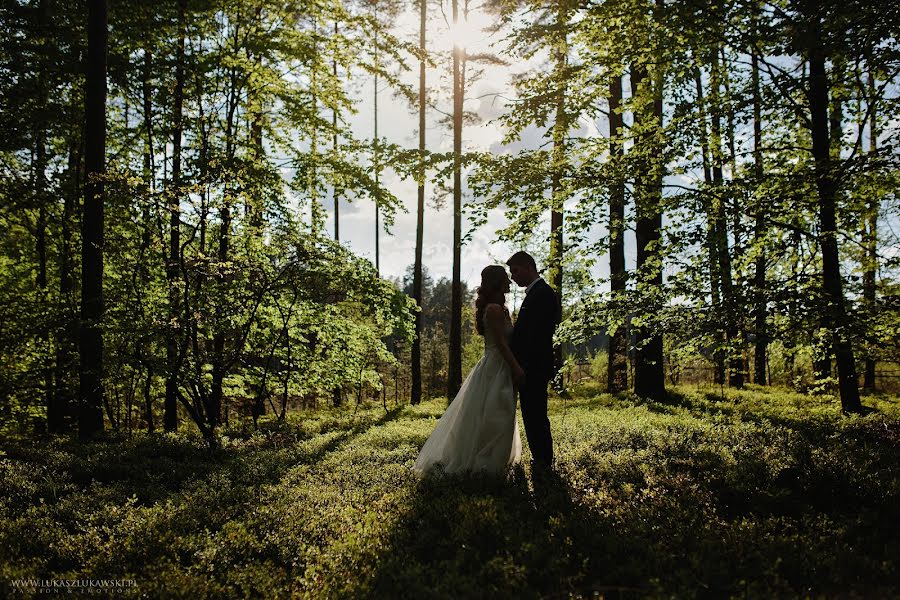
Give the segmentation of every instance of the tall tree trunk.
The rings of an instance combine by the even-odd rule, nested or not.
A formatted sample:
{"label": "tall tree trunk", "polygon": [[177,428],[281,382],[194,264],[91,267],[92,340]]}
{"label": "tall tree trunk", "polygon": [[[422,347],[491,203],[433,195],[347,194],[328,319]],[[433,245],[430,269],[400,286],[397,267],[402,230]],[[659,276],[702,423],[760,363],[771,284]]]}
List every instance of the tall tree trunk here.
{"label": "tall tree trunk", "polygon": [[810,18],[810,32],[808,98],[811,117],[812,151],[814,157],[823,266],[823,287],[828,305],[825,311],[825,319],[832,339],[838,369],[839,387],[843,412],[861,412],[861,407],[854,359],[851,342],[843,329],[846,324],[846,312],[843,295],[836,227],[836,184],[832,171],[832,162],[830,149],[828,116],[829,96],[825,51],[821,39],[821,24],[816,16]]}
{"label": "tall tree trunk", "polygon": [[737,322],[739,317],[735,297],[729,248],[725,201],[723,197],[724,187],[721,125],[720,69],[717,52],[711,53],[711,89],[710,93],[711,109],[711,142],[712,174],[715,193],[714,203],[715,225],[715,235],[717,250],[728,358],[728,382],[731,387],[743,388],[743,364],[738,346],[740,342]]}
{"label": "tall tree trunk", "polygon": [[762,199],[760,193],[764,172],[762,149],[762,133],[761,98],[759,84],[759,73],[758,56],[754,48],[751,52],[751,67],[754,147],[753,151],[755,187],[754,202],[755,219],[754,226],[754,241],[756,248],[754,287],[754,330],[755,334],[754,357],[754,384],[767,385],[767,347],[768,341],[766,287],[766,269],[767,259],[764,246],[765,222]]}
{"label": "tall tree trunk", "polygon": [[69,419],[72,415],[73,400],[71,376],[73,372],[76,352],[77,323],[74,311],[74,281],[72,259],[72,225],[75,215],[75,210],[81,190],[81,150],[80,127],[73,126],[75,132],[69,146],[67,169],[68,187],[64,190],[59,269],[59,294],[63,327],[56,342],[55,381],[54,400],[48,408],[48,430],[52,433],[61,433],[66,430]]}
{"label": "tall tree trunk", "polygon": [[[310,199],[312,230],[315,236],[323,235],[324,221],[323,208],[319,203],[317,191],[318,134],[317,73],[318,69],[317,60],[315,59],[311,63],[310,76],[311,102],[310,112],[313,116],[311,136],[310,153],[311,164],[308,170],[308,188]],[[313,16],[313,56],[317,58],[318,52],[318,19]]]}
{"label": "tall tree trunk", "polygon": [[[610,162],[615,170],[615,175],[610,187],[609,212],[609,242],[610,288],[613,300],[622,299],[626,289],[627,277],[625,266],[624,234],[625,228],[625,185],[622,169],[623,148],[622,81],[621,75],[615,74],[610,78],[609,87],[610,157]],[[628,388],[627,373],[627,327],[621,326],[610,336],[609,347],[607,381],[608,391],[612,393],[624,391]]]}
{"label": "tall tree trunk", "polygon": [[[48,188],[47,171],[48,161],[46,145],[47,125],[45,117],[37,117],[34,123],[35,128],[34,135],[35,144],[34,153],[34,198],[37,204],[38,214],[37,218],[35,247],[38,260],[38,268],[36,283],[40,303],[48,307],[48,281],[47,277],[48,261],[47,249],[48,207],[50,197]],[[54,369],[52,358],[50,323],[41,326],[40,339],[40,346],[44,364],[42,370],[45,404],[48,414],[47,420],[49,431],[50,412],[55,410]],[[40,0],[38,7],[37,33],[44,49],[49,38],[47,29],[48,11],[47,0]],[[40,107],[46,105],[48,94],[45,73],[40,71],[37,80],[37,94]]]}
{"label": "tall tree trunk", "polygon": [[[199,137],[198,165],[199,179],[202,183],[197,229],[199,230],[197,248],[197,254],[203,257],[207,256],[207,239],[210,199],[210,127],[203,102],[203,94],[202,79],[198,78],[196,82],[198,117],[197,122]],[[190,304],[192,296],[188,293],[191,282],[197,304],[203,301],[202,296],[207,279],[208,268],[193,269],[193,282],[186,281],[182,310],[188,332],[184,337],[184,344],[189,344],[191,350],[198,359],[193,361],[195,382],[202,382],[204,378],[204,362],[201,358],[200,340],[207,337],[206,328],[210,320],[201,318],[198,311],[192,310]],[[185,409],[198,426],[210,446],[215,446],[215,434],[208,426],[210,401],[205,386],[198,383],[195,387],[196,393],[191,402],[178,390],[178,397]]]}
{"label": "tall tree trunk", "polygon": [[[827,315],[820,315],[820,328],[829,331],[829,335],[823,338],[819,337],[814,340],[815,357],[813,363],[813,368],[816,380],[826,380],[832,376],[833,368],[834,349],[830,333],[831,329],[829,324]],[[842,140],[842,130],[843,110],[842,99],[835,89],[830,92],[830,102],[828,108],[828,134],[830,158],[835,165],[840,159]],[[837,71],[843,69],[842,61],[836,61],[833,67]]]}
{"label": "tall tree trunk", "polygon": [[[340,231],[339,227],[340,221],[340,208],[339,203],[340,193],[335,182],[333,189],[334,230],[334,240],[340,242]],[[335,161],[338,157],[338,130],[337,126],[338,120],[338,110],[336,104],[332,111],[333,143],[333,150]],[[337,60],[335,57],[332,62],[332,72],[334,80],[337,81],[338,70],[337,65]],[[337,39],[339,32],[338,20],[334,21],[334,38]],[[340,391],[337,389],[335,397],[340,404]]]}
{"label": "tall tree trunk", "polygon": [[[47,125],[45,116],[39,116],[35,119],[34,128],[34,160],[32,166],[34,170],[34,198],[37,204],[38,214],[36,232],[36,252],[38,259],[38,268],[36,284],[39,291],[43,296],[47,290],[47,205],[49,196],[48,192],[47,169],[48,159],[46,149],[46,129]],[[42,49],[46,50],[49,32],[47,28],[48,14],[47,0],[41,0],[38,5],[37,26],[37,34],[41,42]],[[37,95],[41,108],[46,104],[48,93],[45,73],[41,70],[38,74],[37,81]],[[47,343],[50,337],[46,333],[42,335]],[[49,392],[50,380],[46,380],[47,390]]]}
{"label": "tall tree trunk", "polygon": [[[380,276],[380,168],[379,144],[378,135],[378,70],[380,67],[380,57],[378,37],[378,31],[376,28],[374,41],[375,63],[374,83],[373,88],[373,112],[374,128],[373,165],[375,184],[375,263],[377,275]],[[378,19],[378,3],[376,2],[374,9],[375,18]]]}
{"label": "tall tree trunk", "polygon": [[721,298],[721,281],[716,230],[717,222],[713,207],[714,203],[713,195],[719,192],[712,179],[706,111],[701,69],[697,65],[694,75],[699,117],[701,124],[700,139],[704,178],[706,191],[702,199],[706,220],[705,242],[707,249],[712,313],[716,321],[715,340],[715,348],[713,353],[714,369],[714,383],[720,384],[725,382],[725,341],[723,332],[720,328],[724,322]]}
{"label": "tall tree trunk", "polygon": [[[865,255],[863,271],[863,299],[869,311],[874,312],[876,304],[876,273],[878,264],[877,249],[877,236],[878,219],[880,208],[880,199],[876,194],[872,194],[866,211],[865,236],[864,244],[865,248]],[[876,360],[868,353],[865,359],[863,388],[870,391],[875,391]],[[869,112],[869,154],[874,155],[877,150],[877,138],[878,134],[876,114],[875,108],[873,106]],[[868,94],[871,102],[875,102],[875,85],[873,73],[868,74]]]}
{"label": "tall tree trunk", "polygon": [[[719,48],[719,56],[721,60],[718,71],[718,75],[721,80],[721,88],[724,93],[720,97],[718,88],[716,92],[719,100],[718,107],[724,113],[726,128],[724,137],[728,150],[727,160],[729,167],[731,181],[735,178],[737,171],[736,130],[734,101],[731,94],[730,77],[726,51],[724,45]],[[733,246],[735,259],[732,270],[735,286],[738,290],[741,288],[742,274],[739,267],[743,251],[741,219],[742,212],[740,203],[733,200],[730,204],[730,216],[732,220],[731,230],[734,240]],[[739,326],[740,335],[743,341],[743,327]]]}
{"label": "tall tree trunk", "polygon": [[85,95],[85,153],[86,175],[82,230],[82,271],[81,320],[79,341],[80,377],[79,437],[87,440],[103,430],[103,348],[102,325],[104,309],[103,296],[104,192],[106,137],[106,91],[107,13],[106,0],[91,0],[88,6],[88,46]]}
{"label": "tall tree trunk", "polygon": [[176,55],[173,118],[172,191],[169,195],[169,249],[166,270],[168,285],[168,303],[170,326],[166,339],[166,362],[167,366],[163,422],[165,431],[172,432],[177,431],[178,374],[180,370],[180,352],[178,340],[181,339],[180,266],[180,200],[182,195],[181,184],[181,165],[183,122],[184,82],[184,70],[186,27],[185,18],[187,0],[178,0],[178,25],[179,33]]}
{"label": "tall tree trunk", "polygon": [[155,178],[153,127],[151,78],[152,62],[152,52],[148,44],[144,46],[144,60],[142,66],[142,94],[143,126],[145,136],[143,157],[144,161],[144,176],[150,195],[154,192],[154,182]]}
{"label": "tall tree trunk", "polygon": [[[215,429],[222,421],[223,385],[227,369],[225,362],[226,321],[223,314],[223,295],[229,278],[221,273],[217,276],[220,296],[217,302],[215,322],[216,326],[212,346],[213,351],[211,375],[212,376],[211,389],[207,414],[210,429]],[[227,101],[225,131],[225,160],[229,168],[235,168],[235,142],[234,121],[239,99],[239,93],[236,70],[232,68],[230,73],[229,92]],[[217,254],[217,260],[220,266],[227,262],[230,249],[229,239],[231,234],[231,208],[233,189],[231,183],[226,180],[220,213],[220,224]],[[234,31],[234,52],[238,54],[238,32]]]}
{"label": "tall tree trunk", "polygon": [[47,157],[43,132],[39,132],[35,144],[35,158],[33,167],[35,171],[34,185],[35,199],[38,205],[38,214],[36,226],[35,247],[38,260],[38,269],[35,282],[38,289],[42,294],[46,292],[47,286],[47,228],[48,224],[47,209],[47,191],[48,183],[46,175]]}
{"label": "tall tree trunk", "polygon": [[[659,153],[662,149],[657,135],[662,123],[661,77],[656,72],[656,82],[649,81],[646,65],[636,64],[632,67],[631,80],[637,135],[636,145],[639,149],[642,163],[635,170],[634,189],[637,217],[636,229],[637,263],[637,272],[643,283],[655,291],[662,287],[661,225],[662,218],[661,209],[662,158]],[[661,332],[648,332],[643,326],[637,329],[637,348],[635,356],[634,388],[636,395],[661,401],[665,396],[665,387],[663,357],[663,341]],[[647,309],[653,311],[661,307],[655,306]]]}
{"label": "tall tree trunk", "polygon": [[[341,192],[337,186],[336,180],[332,187],[333,200],[334,222],[334,238],[336,242],[340,242],[340,198]],[[338,109],[336,104],[332,111],[332,124],[333,130],[332,137],[332,141],[334,160],[338,160],[339,145],[338,132]],[[332,402],[335,407],[341,406],[343,399],[341,386],[336,386],[332,391]],[[332,62],[332,73],[335,81],[337,81],[338,68],[336,57]],[[334,21],[334,35],[336,40],[339,32],[339,25],[337,20]]]}
{"label": "tall tree trunk", "polygon": [[[252,163],[251,169],[262,174],[266,161],[264,145],[265,102],[263,84],[257,83],[248,90],[247,111],[249,118],[249,156]],[[250,184],[245,200],[249,222],[249,231],[253,252],[260,252],[264,244],[265,213],[266,209],[265,194],[265,183],[259,180]],[[255,429],[258,429],[258,418],[265,413],[265,400],[268,396],[267,381],[272,355],[270,354],[266,364],[262,378],[258,381],[250,410]],[[254,10],[253,26],[260,29],[265,27],[262,7],[258,4]],[[248,49],[247,54],[248,60],[253,60],[254,66],[258,73],[262,70],[263,62],[262,52],[255,55]],[[321,227],[324,228],[324,207],[320,213]],[[314,111],[316,106],[315,95],[315,85],[313,85],[313,104]],[[318,205],[313,203],[311,207],[314,218]],[[315,175],[311,168],[312,185],[315,186]],[[315,155],[315,134],[311,149]],[[277,339],[270,349],[273,353],[278,342]],[[314,224],[313,229],[318,233],[319,227]],[[310,191],[315,198],[315,187]],[[226,411],[226,422],[229,417]]]}
{"label": "tall tree trunk", "polygon": [[[144,147],[144,175],[146,182],[149,196],[155,196],[154,134],[153,128],[151,76],[152,66],[152,52],[149,45],[145,45],[142,77],[143,122],[146,137]],[[145,252],[149,249],[151,241],[151,203],[147,201],[142,216],[144,227],[139,254],[138,265],[133,274],[133,285],[136,290],[142,290],[149,278],[149,272],[145,258]],[[152,365],[148,365],[148,370],[145,403],[145,418],[147,423],[148,431],[152,432],[155,428],[152,407],[152,397],[149,392],[152,387],[153,371]],[[133,341],[138,364],[144,364],[146,340],[142,335]],[[134,395],[131,391],[128,396],[129,405],[127,414],[130,420],[131,410],[131,402]],[[128,119],[126,110],[126,128]],[[140,286],[136,283],[140,279]]]}
{"label": "tall tree trunk", "polygon": [[[453,256],[451,294],[451,310],[448,381],[448,400],[453,400],[462,384],[462,343],[461,338],[462,304],[461,271],[461,160],[463,107],[463,94],[462,57],[463,49],[454,43],[453,52],[453,210]],[[452,0],[452,21],[455,28],[458,24],[459,18],[458,0]]]}
{"label": "tall tree trunk", "polygon": [[[736,132],[734,103],[732,98],[726,50],[724,46],[719,48],[719,53],[721,60],[721,73],[722,83],[725,94],[725,100],[720,104],[725,107],[726,125],[727,129],[726,134],[726,138],[729,152],[728,161],[730,166],[731,176],[731,180],[735,178],[737,171],[737,157],[735,136]],[[735,245],[739,246],[739,228],[736,222],[733,228],[735,237]],[[735,201],[734,206],[733,216],[740,217],[739,205]]]}
{"label": "tall tree trunk", "polygon": [[[417,190],[417,213],[416,240],[413,281],[413,298],[419,308],[414,317],[415,332],[411,352],[411,404],[418,404],[421,400],[422,391],[421,356],[422,316],[423,305],[422,282],[422,267],[424,232],[424,207],[425,203],[424,166],[426,143],[425,133],[426,123],[426,66],[424,56],[419,62],[419,150],[420,154],[419,179]],[[426,47],[426,32],[427,0],[419,0],[420,18],[419,45],[420,52],[424,55]]]}
{"label": "tall tree trunk", "polygon": [[[743,228],[742,222],[743,208],[737,199],[733,199],[730,205],[731,228],[733,237],[734,260],[732,264],[733,278],[733,289],[734,325],[736,329],[735,346],[733,358],[735,369],[739,376],[739,382],[731,382],[741,388],[749,376],[749,364],[746,352],[747,336],[746,306],[743,291],[746,285],[744,274],[742,267],[744,251]],[[720,47],[721,66],[720,70],[725,98],[721,105],[725,108],[726,124],[726,137],[729,155],[730,176],[733,181],[737,173],[736,126],[735,101],[732,96],[728,61],[725,46]]]}
{"label": "tall tree trunk", "polygon": [[[224,379],[226,375],[225,358],[225,321],[222,308],[218,307],[216,311],[216,331],[213,336],[212,347],[213,354],[211,375],[212,379],[209,401],[206,411],[210,428],[215,428],[222,422],[223,388]],[[223,205],[220,211],[220,220],[219,241],[217,251],[217,261],[221,265],[227,261],[229,253],[229,240],[231,225],[230,199],[223,198]],[[223,275],[219,275],[219,293],[223,295],[226,279]],[[223,302],[223,298],[219,298],[218,303]]]}
{"label": "tall tree trunk", "polygon": [[[553,144],[551,174],[551,221],[549,262],[551,269],[551,283],[562,304],[563,294],[563,274],[564,252],[563,231],[564,219],[564,197],[561,183],[566,157],[566,135],[569,128],[565,111],[566,91],[566,76],[568,52],[568,11],[567,0],[559,0],[556,4],[556,26],[558,38],[554,46],[554,76],[556,89],[554,125],[552,132]],[[563,366],[563,345],[557,345],[554,349],[555,372]]]}
{"label": "tall tree trunk", "polygon": [[[255,168],[259,168],[264,163],[265,157],[263,139],[264,117],[264,101],[261,85],[252,89],[252,98],[248,98],[248,105],[250,137],[250,156]],[[253,238],[258,242],[262,243],[265,208],[263,198],[263,185],[255,183],[251,185],[251,193],[247,199],[249,222]],[[257,27],[263,27],[262,20],[262,7],[256,6],[254,21]],[[262,54],[258,55],[254,58],[248,50],[248,59],[253,59],[256,70],[262,70]]]}

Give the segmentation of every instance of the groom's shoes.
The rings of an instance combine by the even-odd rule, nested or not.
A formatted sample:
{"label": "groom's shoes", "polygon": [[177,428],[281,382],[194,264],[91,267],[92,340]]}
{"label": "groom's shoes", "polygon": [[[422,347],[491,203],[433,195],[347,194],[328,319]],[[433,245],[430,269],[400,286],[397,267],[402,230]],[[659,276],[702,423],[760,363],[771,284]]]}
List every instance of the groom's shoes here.
{"label": "groom's shoes", "polygon": [[532,478],[535,482],[539,480],[544,481],[556,474],[551,462],[545,461],[539,461],[533,460],[531,463],[531,470]]}
{"label": "groom's shoes", "polygon": [[552,460],[538,459],[531,459],[530,465],[533,471],[537,470],[548,471],[552,471],[553,469]]}
{"label": "groom's shoes", "polygon": [[531,479],[536,506],[547,509],[560,503],[565,494],[565,485],[551,463],[542,461],[533,461],[531,464]]}

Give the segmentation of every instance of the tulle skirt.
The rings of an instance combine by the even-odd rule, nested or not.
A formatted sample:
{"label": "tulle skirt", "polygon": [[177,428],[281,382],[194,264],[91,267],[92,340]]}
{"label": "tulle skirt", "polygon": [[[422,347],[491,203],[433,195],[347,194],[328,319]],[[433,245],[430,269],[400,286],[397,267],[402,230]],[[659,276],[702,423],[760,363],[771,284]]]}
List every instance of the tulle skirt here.
{"label": "tulle skirt", "polygon": [[457,395],[439,420],[433,432],[424,445],[413,467],[415,474],[422,475],[434,470],[450,474],[472,472],[503,473],[510,466],[520,461],[522,448],[516,415],[516,399],[510,370],[498,350],[489,348],[464,381]]}

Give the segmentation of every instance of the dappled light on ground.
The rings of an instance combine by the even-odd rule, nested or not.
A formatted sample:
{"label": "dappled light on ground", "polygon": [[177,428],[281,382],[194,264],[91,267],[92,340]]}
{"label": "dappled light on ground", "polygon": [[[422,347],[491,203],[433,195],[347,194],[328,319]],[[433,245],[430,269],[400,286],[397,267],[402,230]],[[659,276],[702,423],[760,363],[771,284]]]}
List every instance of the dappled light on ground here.
{"label": "dappled light on ground", "polygon": [[208,451],[199,438],[146,436],[81,446],[68,442],[7,441],[2,444],[0,526],[1,579],[83,577],[132,578],[142,595],[192,598],[301,597],[457,598],[462,597],[690,597],[840,595],[884,597],[898,593],[900,425],[896,400],[884,396],[868,416],[841,417],[835,398],[751,391],[720,396],[684,388],[664,402],[647,404],[632,397],[580,393],[550,402],[557,452],[557,472],[539,477],[520,466],[505,481],[475,477],[415,478],[408,470],[446,404],[437,400],[414,407],[291,415],[288,423],[264,421],[260,432],[237,428],[227,432],[220,450]]}

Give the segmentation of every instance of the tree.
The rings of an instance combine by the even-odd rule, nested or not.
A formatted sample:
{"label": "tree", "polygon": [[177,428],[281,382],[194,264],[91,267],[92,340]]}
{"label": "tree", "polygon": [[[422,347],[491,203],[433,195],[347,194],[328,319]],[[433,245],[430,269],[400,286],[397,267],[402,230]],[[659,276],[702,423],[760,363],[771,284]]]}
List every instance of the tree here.
{"label": "tree", "polygon": [[416,226],[416,239],[412,296],[419,309],[415,316],[415,329],[411,355],[411,404],[418,404],[421,400],[421,346],[423,297],[422,293],[423,267],[422,261],[424,237],[425,175],[425,157],[426,141],[425,137],[426,125],[426,30],[427,0],[420,0],[419,5],[420,26],[419,35],[419,50],[421,54],[419,62],[418,128],[420,161],[418,172]]}
{"label": "tree", "polygon": [[[764,210],[764,203],[761,191],[764,175],[762,129],[762,102],[759,78],[760,72],[758,55],[755,46],[749,49],[751,60],[753,126],[753,171],[755,182],[754,205],[754,242],[757,254],[754,266],[755,270],[754,281],[754,305],[753,310],[755,343],[754,348],[754,383],[765,386],[768,382],[767,371],[768,357],[767,352],[768,340],[766,294],[766,280],[767,258],[763,242],[766,225]],[[751,36],[756,34],[757,15],[753,14]]]}
{"label": "tree", "polygon": [[86,70],[85,105],[85,158],[86,174],[82,230],[82,265],[81,326],[79,342],[80,378],[79,437],[87,440],[103,430],[102,404],[103,400],[103,341],[102,328],[104,308],[103,301],[104,199],[104,182],[106,158],[106,64],[107,42],[107,0],[90,0],[88,16],[88,49]]}
{"label": "tree", "polygon": [[[334,219],[334,237],[335,241],[340,241],[340,192],[335,182],[332,186]],[[336,161],[339,152],[338,139],[338,108],[336,106],[332,108],[332,125],[333,131],[332,136],[332,146]],[[336,55],[332,61],[333,77],[335,81],[338,79],[338,61]],[[334,37],[337,38],[339,33],[339,24],[337,18],[334,19]]]}
{"label": "tree", "polygon": [[[609,150],[610,162],[617,165],[616,177],[611,185],[609,197],[609,245],[610,297],[614,301],[623,297],[626,291],[627,277],[625,266],[625,247],[624,243],[625,223],[625,182],[619,171],[623,155],[622,77],[620,73],[615,72],[609,76],[609,114],[610,146]],[[607,381],[608,392],[621,392],[628,388],[627,376],[628,372],[627,355],[628,340],[625,326],[619,326],[610,334]]]}
{"label": "tree", "polygon": [[[564,226],[564,209],[566,194],[562,184],[566,169],[566,140],[569,130],[569,125],[566,107],[567,92],[569,47],[568,39],[570,6],[567,0],[557,1],[554,27],[553,54],[554,103],[555,107],[552,136],[553,143],[550,192],[551,200],[550,249],[549,263],[551,283],[562,303],[563,300]],[[558,344],[554,350],[556,371],[563,366],[563,346]]]}
{"label": "tree", "polygon": [[371,170],[373,174],[375,189],[374,201],[375,213],[375,270],[380,273],[380,238],[383,227],[382,219],[385,208],[380,189],[380,182],[383,165],[386,164],[383,154],[384,150],[379,134],[379,81],[383,78],[389,81],[384,54],[391,54],[390,47],[396,40],[386,32],[387,23],[396,18],[400,8],[396,0],[365,0],[364,5],[372,12],[367,22],[372,39],[371,48],[372,62],[369,69],[373,77],[372,97],[373,101],[373,129]]}
{"label": "tree", "polygon": [[[463,67],[464,49],[454,39],[453,54],[453,222],[453,247],[451,313],[449,336],[449,367],[447,397],[451,402],[462,385],[462,296],[461,271],[461,256],[462,182],[461,178],[462,144],[462,133],[465,85]],[[451,0],[453,27],[459,27],[459,13],[458,0]]]}
{"label": "tree", "polygon": [[187,0],[178,0],[178,33],[175,63],[175,83],[173,99],[173,110],[172,175],[169,207],[169,251],[166,272],[169,289],[169,315],[171,331],[167,334],[166,345],[166,358],[167,368],[165,388],[164,419],[164,430],[174,432],[177,428],[177,397],[178,375],[180,368],[180,356],[178,323],[180,318],[180,267],[179,255],[181,251],[181,227],[182,145],[185,72],[185,49]]}
{"label": "tree", "polygon": [[719,49],[714,47],[710,55],[711,103],[711,136],[710,140],[712,167],[712,177],[714,189],[712,219],[718,269],[718,277],[720,286],[728,360],[728,382],[730,386],[739,388],[743,386],[743,365],[739,353],[738,312],[729,245],[729,236],[723,185],[724,181],[723,173],[722,132],[721,118],[722,104],[720,93],[721,68],[719,61]]}
{"label": "tree", "polygon": [[842,409],[846,412],[861,412],[852,342],[843,331],[846,321],[846,315],[840,270],[836,217],[836,186],[833,179],[829,135],[828,110],[828,79],[826,71],[827,52],[822,39],[822,26],[817,9],[812,6],[804,5],[806,19],[802,31],[805,52],[809,62],[808,86],[807,91],[810,115],[809,126],[812,139],[812,152],[815,164],[815,183],[818,195],[818,207],[823,265],[822,270],[823,286],[828,304],[826,308],[826,322],[833,336],[833,345],[837,363]]}
{"label": "tree", "polygon": [[[659,154],[661,150],[658,142],[662,125],[662,75],[658,64],[651,80],[646,64],[636,62],[631,69],[631,79],[636,151],[640,153],[639,166],[635,169],[634,182],[634,192],[637,217],[636,229],[637,263],[636,268],[639,287],[650,301],[657,306],[662,285],[661,210],[662,159]],[[663,343],[661,331],[648,332],[646,327],[637,327],[634,378],[634,390],[637,395],[657,400],[663,399],[665,395],[665,382],[663,362]]]}
{"label": "tree", "polygon": [[719,181],[717,186],[713,178],[710,158],[709,139],[707,131],[706,98],[704,94],[701,68],[697,66],[694,74],[699,118],[699,127],[704,185],[713,192],[703,195],[702,203],[705,216],[705,244],[707,252],[711,307],[716,324],[714,357],[715,367],[715,383],[724,383],[726,373],[724,352],[726,348],[726,341],[720,328],[725,319],[723,315],[721,265],[719,257],[721,237],[717,233],[718,212],[713,208],[715,204],[722,205],[721,192],[721,165],[718,169]]}
{"label": "tree", "polygon": [[[863,297],[868,309],[872,311],[876,305],[876,272],[878,264],[878,217],[880,210],[880,198],[877,194],[873,194],[865,211],[864,234],[864,242],[865,252],[863,274]],[[873,104],[869,108],[869,145],[868,150],[871,157],[877,155],[878,145],[878,132],[876,108],[874,104],[875,96],[875,87],[874,76],[871,69],[868,74],[867,85],[867,90]],[[875,376],[876,362],[870,352],[866,354],[864,368],[863,388],[870,391],[875,390]]]}

